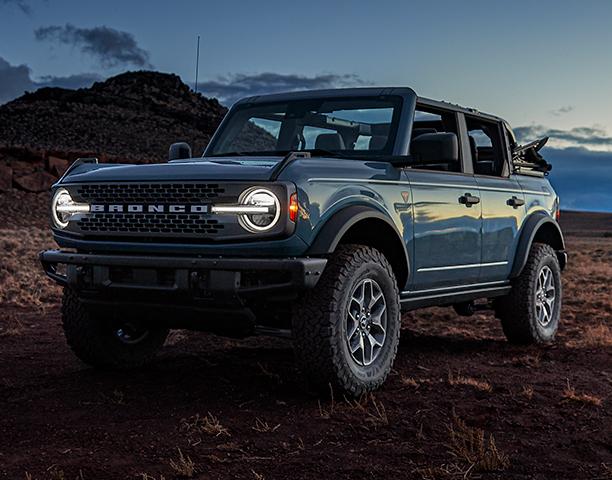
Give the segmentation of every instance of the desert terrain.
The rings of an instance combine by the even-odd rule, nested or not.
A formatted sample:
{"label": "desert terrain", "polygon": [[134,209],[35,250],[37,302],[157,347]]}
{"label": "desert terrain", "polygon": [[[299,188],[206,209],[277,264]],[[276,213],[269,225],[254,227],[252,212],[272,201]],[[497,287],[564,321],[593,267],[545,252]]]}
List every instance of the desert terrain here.
{"label": "desert terrain", "polygon": [[99,372],[86,367],[73,356],[63,338],[60,315],[60,289],[43,276],[36,253],[54,246],[48,228],[48,188],[75,158],[94,155],[103,161],[163,162],[170,142],[187,139],[198,156],[226,111],[217,101],[194,93],[174,75],[151,72],[128,72],[83,90],[41,89],[0,107],[0,480],[208,479],[235,478],[258,480],[285,479],[612,479],[612,215],[564,212],[561,216],[571,260],[564,276],[565,300],[561,327],[555,344],[539,347],[518,347],[507,344],[498,321],[488,312],[459,318],[452,309],[428,309],[404,315],[400,348],[391,377],[380,391],[358,400],[311,396],[298,381],[290,342],[263,337],[237,341],[202,333],[173,332],[156,362],[144,369],[128,372]]}
{"label": "desert terrain", "polygon": [[60,329],[59,289],[43,277],[35,253],[53,245],[47,229],[47,195],[11,191],[0,195],[0,249],[0,478],[70,480],[112,479],[237,478],[253,479],[384,478],[446,479],[464,478],[535,479],[612,479],[612,247],[612,215],[565,213],[562,218],[571,259],[564,276],[565,302],[557,343],[539,348],[507,345],[498,322],[489,312],[460,318],[450,309],[429,309],[404,315],[400,348],[393,372],[383,389],[358,401],[309,395],[297,380],[290,342],[262,337],[236,341],[202,333],[173,332],[158,359],[148,367],[132,372],[99,372],[86,367],[71,354]]}

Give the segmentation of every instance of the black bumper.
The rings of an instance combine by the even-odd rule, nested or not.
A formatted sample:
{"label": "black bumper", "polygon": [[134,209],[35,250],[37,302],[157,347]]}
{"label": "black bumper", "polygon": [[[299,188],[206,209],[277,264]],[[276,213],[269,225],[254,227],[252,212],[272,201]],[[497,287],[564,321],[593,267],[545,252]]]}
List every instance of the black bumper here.
{"label": "black bumper", "polygon": [[58,250],[42,251],[39,256],[46,274],[59,284],[81,290],[99,291],[138,290],[153,292],[167,292],[188,293],[194,296],[210,297],[219,294],[237,294],[241,295],[256,294],[268,291],[299,290],[313,288],[319,279],[328,260],[321,258],[213,258],[129,255],[87,254],[65,252]]}

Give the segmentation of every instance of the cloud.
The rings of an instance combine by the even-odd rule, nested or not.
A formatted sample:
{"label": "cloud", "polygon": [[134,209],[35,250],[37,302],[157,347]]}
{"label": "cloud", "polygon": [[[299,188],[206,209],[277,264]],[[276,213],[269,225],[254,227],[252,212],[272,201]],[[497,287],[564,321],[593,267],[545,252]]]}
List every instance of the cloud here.
{"label": "cloud", "polygon": [[567,106],[563,106],[557,109],[553,110],[550,111],[551,114],[558,117],[571,112],[575,110],[574,106],[569,105]]}
{"label": "cloud", "polygon": [[53,26],[41,27],[35,30],[35,38],[40,41],[52,41],[80,48],[82,52],[99,60],[103,67],[110,67],[128,65],[150,68],[149,52],[139,47],[137,42],[132,34],[105,26],[101,26],[90,28],[80,28],[68,23],[63,26]]}
{"label": "cloud", "polygon": [[27,15],[31,15],[32,14],[32,10],[29,4],[24,0],[0,0],[0,5],[11,5],[15,6],[20,9],[23,13]]}
{"label": "cloud", "polygon": [[323,74],[310,77],[301,75],[266,72],[252,75],[242,74],[229,75],[210,81],[206,81],[199,84],[198,89],[206,95],[216,97],[224,104],[230,105],[241,98],[251,96],[286,91],[296,91],[301,90],[331,88],[363,84],[362,80],[356,75],[350,74],[339,75],[335,74]]}
{"label": "cloud", "polygon": [[0,104],[10,100],[24,93],[25,90],[30,90],[34,88],[34,84],[30,77],[30,68],[26,65],[12,65],[2,57],[0,57]]}
{"label": "cloud", "polygon": [[79,88],[89,86],[94,82],[102,79],[99,75],[90,73],[77,74],[63,77],[51,76],[44,76],[38,81],[32,79],[31,74],[31,69],[26,64],[18,65],[11,65],[5,58],[0,57],[0,104],[4,103],[22,95],[26,91],[32,91],[42,87],[50,87]]}
{"label": "cloud", "polygon": [[588,127],[576,127],[566,130],[550,128],[540,125],[533,125],[531,126],[518,127],[513,129],[519,143],[522,143],[546,136],[551,137],[551,146],[579,147],[583,147],[601,150],[612,150],[612,136],[609,136],[604,128],[598,126]]}

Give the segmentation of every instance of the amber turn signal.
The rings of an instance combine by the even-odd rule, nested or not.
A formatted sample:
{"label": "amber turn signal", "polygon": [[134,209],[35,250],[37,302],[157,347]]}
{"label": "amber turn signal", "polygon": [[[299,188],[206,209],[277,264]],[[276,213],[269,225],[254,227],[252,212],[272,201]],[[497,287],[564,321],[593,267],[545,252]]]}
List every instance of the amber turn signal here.
{"label": "amber turn signal", "polygon": [[299,208],[298,203],[297,192],[293,192],[290,197],[289,208],[289,217],[292,222],[296,222]]}

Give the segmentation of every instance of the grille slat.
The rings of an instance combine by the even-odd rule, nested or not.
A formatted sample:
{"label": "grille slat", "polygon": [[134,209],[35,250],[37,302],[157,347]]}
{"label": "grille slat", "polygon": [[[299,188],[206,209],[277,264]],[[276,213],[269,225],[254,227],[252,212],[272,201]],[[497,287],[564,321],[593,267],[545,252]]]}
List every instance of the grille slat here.
{"label": "grille slat", "polygon": [[182,214],[143,214],[136,219],[134,215],[118,213],[94,213],[77,221],[77,225],[84,232],[96,233],[117,232],[154,233],[189,234],[216,235],[225,227],[215,219],[208,219],[204,215]]}
{"label": "grille slat", "polygon": [[167,203],[196,204],[219,197],[225,193],[225,189],[217,183],[193,183],[171,184],[139,184],[92,184],[82,185],[77,188],[76,192],[81,199],[86,202],[109,203]]}

